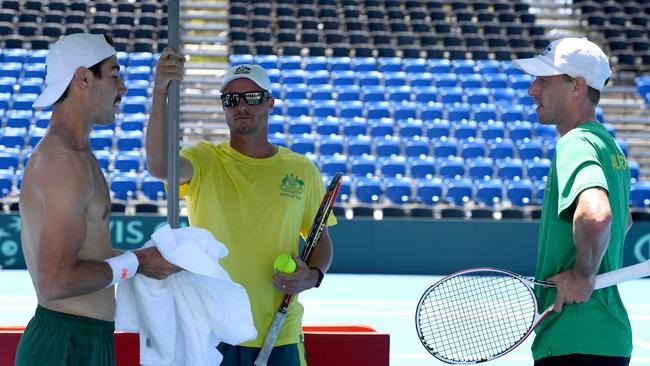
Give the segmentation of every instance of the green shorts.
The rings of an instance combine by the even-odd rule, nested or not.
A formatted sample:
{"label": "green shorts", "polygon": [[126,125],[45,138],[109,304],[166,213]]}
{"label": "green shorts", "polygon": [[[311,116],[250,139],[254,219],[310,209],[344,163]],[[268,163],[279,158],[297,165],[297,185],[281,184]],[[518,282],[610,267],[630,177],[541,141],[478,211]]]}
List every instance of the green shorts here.
{"label": "green shorts", "polygon": [[16,355],[16,366],[58,366],[63,365],[78,366],[115,366],[114,339],[114,323],[75,315],[52,311],[39,305],[20,339]]}

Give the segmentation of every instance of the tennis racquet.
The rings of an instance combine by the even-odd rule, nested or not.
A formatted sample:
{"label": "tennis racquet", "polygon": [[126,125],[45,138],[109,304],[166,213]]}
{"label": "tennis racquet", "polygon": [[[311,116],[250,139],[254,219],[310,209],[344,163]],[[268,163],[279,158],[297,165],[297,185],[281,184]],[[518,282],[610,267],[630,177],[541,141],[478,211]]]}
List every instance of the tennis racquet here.
{"label": "tennis racquet", "polygon": [[[308,264],[314,248],[319,241],[322,233],[337,197],[340,189],[342,174],[337,172],[332,179],[328,187],[314,219],[301,254],[301,260]],[[290,294],[286,294],[278,310],[275,315],[260,351],[254,363],[255,366],[266,366],[270,355],[281,330],[287,314],[288,308],[293,296]]]}
{"label": "tennis racquet", "polygon": [[[489,361],[504,355],[520,345],[532,332],[539,322],[552,312],[553,305],[539,315],[537,302],[532,286],[537,285],[553,287],[554,283],[526,278],[515,273],[493,268],[475,268],[456,272],[442,279],[427,289],[419,301],[416,312],[416,327],[419,338],[428,352],[441,361],[454,364],[471,364]],[[650,260],[641,263],[596,276],[595,290],[611,286],[626,281],[650,275]]]}

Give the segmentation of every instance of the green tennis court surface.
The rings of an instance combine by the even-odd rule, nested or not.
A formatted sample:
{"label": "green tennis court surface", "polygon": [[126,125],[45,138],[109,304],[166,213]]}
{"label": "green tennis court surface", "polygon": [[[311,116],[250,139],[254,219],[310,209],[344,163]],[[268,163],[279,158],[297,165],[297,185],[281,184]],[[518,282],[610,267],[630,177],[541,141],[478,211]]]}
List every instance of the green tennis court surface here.
{"label": "green tennis court surface", "polygon": [[[305,306],[304,324],[367,324],[381,332],[389,332],[391,341],[391,366],[408,366],[445,365],[426,352],[417,337],[414,322],[414,315],[417,302],[424,291],[440,277],[432,276],[380,275],[356,275],[328,274],[320,288],[309,291],[301,295],[301,300]],[[650,365],[650,280],[638,280],[618,285],[627,307],[632,323],[634,338],[634,350],[631,365]],[[35,307],[36,300],[28,272],[23,270],[0,270],[0,325],[25,325],[30,318]],[[495,366],[515,366],[532,365],[529,339],[526,343],[507,355],[486,364]]]}

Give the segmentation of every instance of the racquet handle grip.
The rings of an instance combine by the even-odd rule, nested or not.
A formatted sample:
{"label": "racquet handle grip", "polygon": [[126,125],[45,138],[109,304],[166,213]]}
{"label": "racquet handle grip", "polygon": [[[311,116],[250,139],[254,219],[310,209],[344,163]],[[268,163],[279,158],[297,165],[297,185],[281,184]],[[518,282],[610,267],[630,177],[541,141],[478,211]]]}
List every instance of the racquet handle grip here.
{"label": "racquet handle grip", "polygon": [[627,281],[644,277],[650,275],[650,260],[649,260],[630,266],[614,271],[597,275],[595,283],[594,290],[605,288],[614,285]]}

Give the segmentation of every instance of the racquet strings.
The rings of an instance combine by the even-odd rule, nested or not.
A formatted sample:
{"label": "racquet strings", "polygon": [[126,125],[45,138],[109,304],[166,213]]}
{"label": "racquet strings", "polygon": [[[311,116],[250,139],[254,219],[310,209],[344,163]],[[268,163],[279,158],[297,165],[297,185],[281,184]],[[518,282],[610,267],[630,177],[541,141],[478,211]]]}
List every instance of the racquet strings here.
{"label": "racquet strings", "polygon": [[528,286],[520,280],[504,273],[485,271],[476,271],[452,277],[432,288],[421,301],[418,317],[418,323],[423,344],[428,348],[430,352],[450,361],[463,362],[473,362],[487,359],[508,351],[524,337],[532,326],[536,313],[535,299]]}

